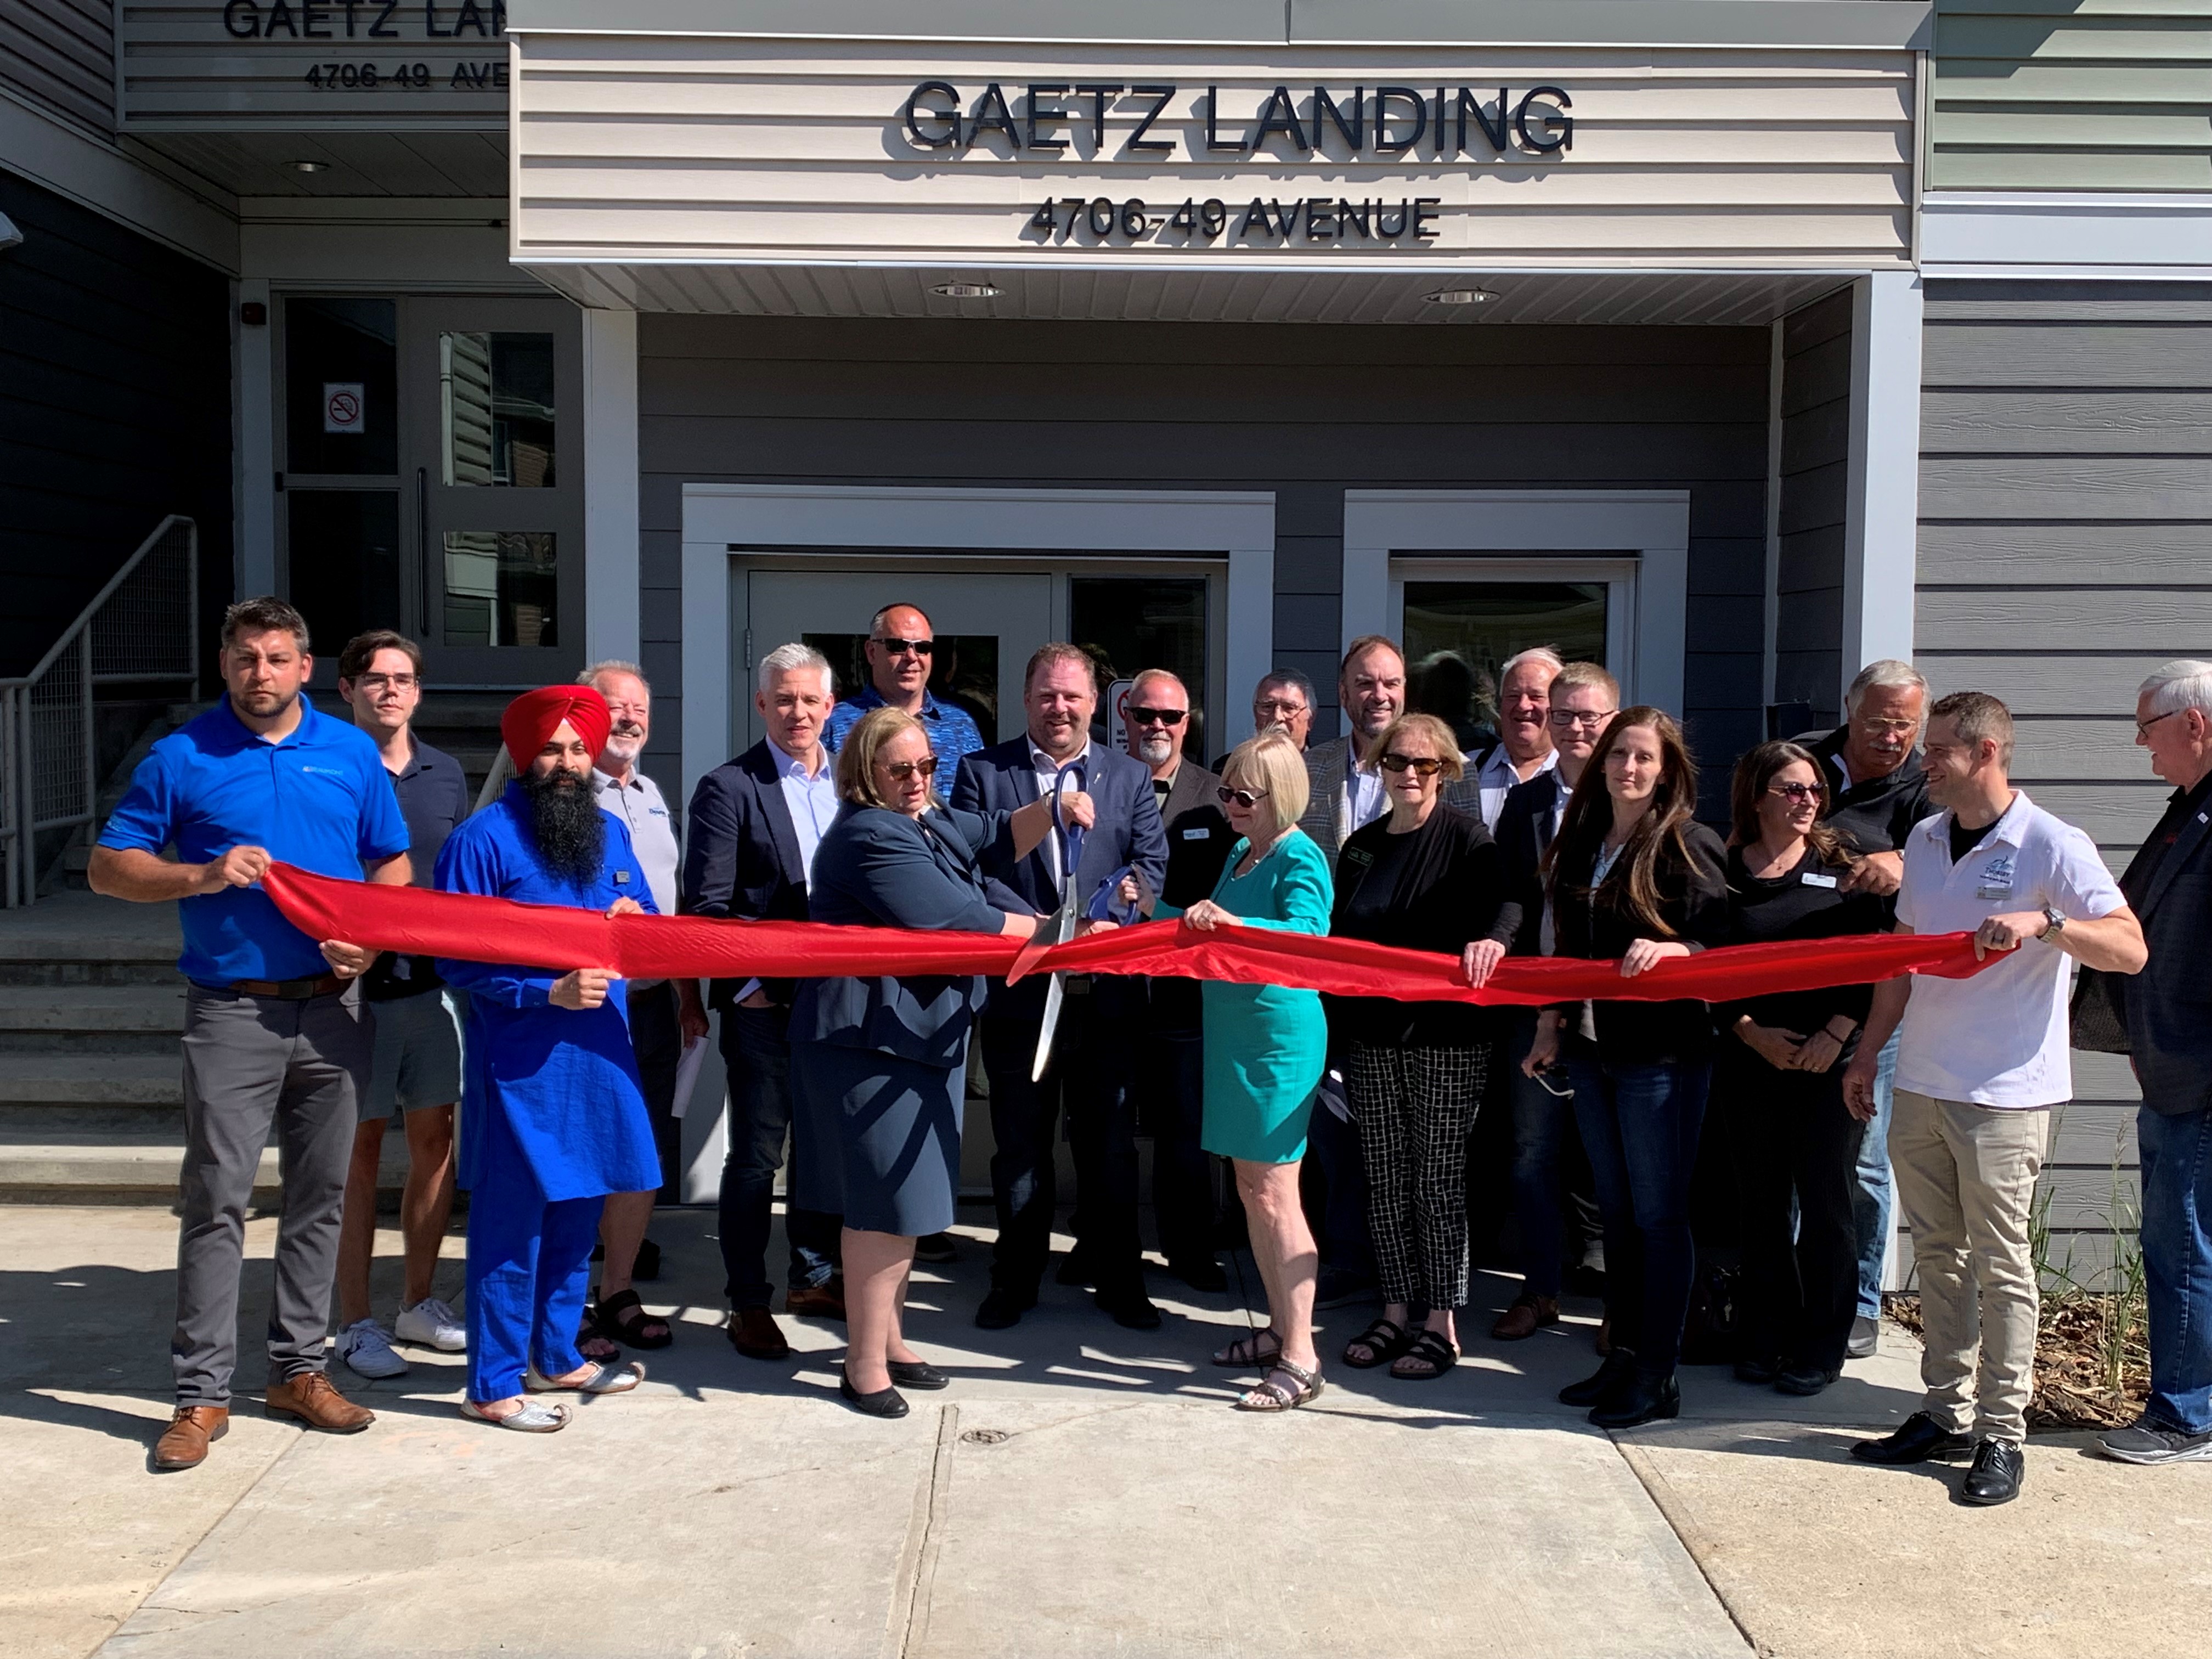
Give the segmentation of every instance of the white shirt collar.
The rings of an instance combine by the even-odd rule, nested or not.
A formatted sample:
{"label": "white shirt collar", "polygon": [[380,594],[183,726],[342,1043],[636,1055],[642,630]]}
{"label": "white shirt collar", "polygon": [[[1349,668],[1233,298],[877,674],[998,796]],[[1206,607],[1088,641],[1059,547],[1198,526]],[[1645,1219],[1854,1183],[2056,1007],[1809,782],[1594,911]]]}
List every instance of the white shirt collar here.
{"label": "white shirt collar", "polygon": [[790,754],[771,741],[769,746],[776,759],[778,776],[793,778],[803,782],[814,783],[831,775],[834,770],[826,752],[817,748],[817,753],[822,756],[823,763],[817,772],[809,773],[802,761]]}
{"label": "white shirt collar", "polygon": [[1066,761],[1059,760],[1051,756],[1036,744],[1033,739],[1027,739],[1034,769],[1041,775],[1056,774],[1064,765],[1087,759],[1091,750],[1091,742],[1086,738],[1084,746]]}
{"label": "white shirt collar", "polygon": [[[2022,845],[2022,824],[2033,807],[2026,791],[2015,789],[2013,799],[2002,814],[1985,830],[1977,846],[2002,843],[2017,848]],[[1919,830],[1930,843],[1942,843],[1948,848],[1949,830],[1956,817],[1951,809],[1942,810],[1923,821]]]}

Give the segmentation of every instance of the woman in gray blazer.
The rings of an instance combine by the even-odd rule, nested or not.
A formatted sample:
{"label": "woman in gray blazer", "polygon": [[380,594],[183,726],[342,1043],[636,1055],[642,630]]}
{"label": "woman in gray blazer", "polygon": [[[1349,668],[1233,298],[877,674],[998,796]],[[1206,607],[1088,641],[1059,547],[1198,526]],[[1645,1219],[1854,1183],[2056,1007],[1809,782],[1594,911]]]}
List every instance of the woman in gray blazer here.
{"label": "woman in gray blazer", "polygon": [[[801,1206],[842,1215],[848,1343],[840,1393],[856,1410],[887,1418],[908,1413],[898,1388],[942,1389],[949,1379],[915,1354],[902,1337],[902,1310],[916,1237],[951,1225],[959,1169],[959,1130],[969,1032],[986,993],[981,975],[805,979],[796,994],[789,1032],[808,1131],[806,1155],[794,1159]],[[811,920],[831,924],[958,931],[1028,939],[1039,919],[997,908],[985,897],[986,876],[1005,877],[1050,829],[1050,803],[1042,800],[1010,813],[969,814],[945,808],[932,788],[937,762],[921,724],[901,709],[878,708],[850,731],[837,753],[841,809],[817,849],[807,898]],[[1060,797],[1064,817],[1087,828],[1093,814],[1088,797],[1070,791]]]}

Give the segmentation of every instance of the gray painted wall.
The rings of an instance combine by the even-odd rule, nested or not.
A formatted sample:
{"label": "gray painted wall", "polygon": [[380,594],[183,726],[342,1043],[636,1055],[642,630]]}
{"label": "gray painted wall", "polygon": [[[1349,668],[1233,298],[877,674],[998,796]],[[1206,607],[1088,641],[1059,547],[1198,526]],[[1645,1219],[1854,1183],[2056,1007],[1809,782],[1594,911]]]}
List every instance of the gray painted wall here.
{"label": "gray painted wall", "polygon": [[[1725,797],[1725,767],[1759,734],[1769,329],[1514,326],[1499,328],[941,321],[818,321],[650,314],[640,318],[643,650],[656,685],[681,684],[680,489],[690,479],[1272,489],[1277,495],[1275,656],[1333,691],[1340,629],[1342,491],[1347,487],[1688,487],[1692,493],[1686,711],[1707,774],[1709,805]],[[677,722],[663,695],[655,775],[672,783]]]}
{"label": "gray painted wall", "polygon": [[1851,361],[1852,293],[1848,287],[1784,319],[1776,702],[1809,704],[1816,724],[1838,720]]}
{"label": "gray painted wall", "polygon": [[112,131],[115,94],[114,24],[111,0],[0,0],[0,84],[102,132]]}

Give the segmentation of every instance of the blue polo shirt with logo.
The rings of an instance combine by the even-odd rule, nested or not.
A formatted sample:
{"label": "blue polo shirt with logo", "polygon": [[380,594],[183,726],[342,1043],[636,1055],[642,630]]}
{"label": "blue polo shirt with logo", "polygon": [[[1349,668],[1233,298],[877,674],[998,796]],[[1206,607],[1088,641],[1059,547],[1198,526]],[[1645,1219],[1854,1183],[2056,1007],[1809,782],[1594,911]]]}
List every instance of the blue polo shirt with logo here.
{"label": "blue polo shirt with logo", "polygon": [[[949,776],[963,757],[987,746],[975,720],[967,711],[925,690],[920,721],[940,765],[940,778]],[[850,699],[834,705],[822,738],[825,747],[836,753],[848,733],[869,710],[886,705],[883,696],[872,683]]]}
{"label": "blue polo shirt with logo", "polygon": [[[207,864],[239,845],[264,847],[274,859],[325,876],[359,880],[363,865],[409,851],[410,836],[392,784],[372,738],[354,726],[317,713],[302,697],[301,720],[289,735],[272,741],[252,732],[237,718],[228,698],[155,744],[99,837],[101,847],[159,853],[172,842],[185,864]],[[215,987],[241,980],[284,981],[319,977],[330,970],[315,941],[285,921],[266,893],[257,887],[225,889],[179,901],[184,946],[178,967],[187,978]]]}

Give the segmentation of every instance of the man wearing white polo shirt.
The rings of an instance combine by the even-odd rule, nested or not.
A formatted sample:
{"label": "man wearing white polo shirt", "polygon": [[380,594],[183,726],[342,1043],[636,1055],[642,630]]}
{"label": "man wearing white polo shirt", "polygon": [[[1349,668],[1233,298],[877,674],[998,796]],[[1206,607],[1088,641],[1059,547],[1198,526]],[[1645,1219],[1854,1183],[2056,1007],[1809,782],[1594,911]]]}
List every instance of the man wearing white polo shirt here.
{"label": "man wearing white polo shirt", "polygon": [[1979,1507],[2009,1502],[2020,1492],[2039,1303],[2028,1229],[2052,1106],[2070,1098],[2067,956],[2093,968],[2132,975],[2148,959],[2141,927],[2087,835],[2037,807],[2008,781],[2014,738],[2009,710],[1989,694],[1960,691],[1930,708],[1923,760],[1935,814],[1906,837],[1897,931],[1932,934],[1973,931],[1978,955],[2012,953],[1967,980],[1907,977],[1881,984],[1844,1085],[1847,1104],[1863,1121],[1873,1117],[1876,1057],[1902,1022],[1889,1150],[1911,1233],[1923,1298],[1924,1406],[1892,1434],[1853,1447],[1861,1460],[1900,1466],[1973,1449],[1958,1501]]}

